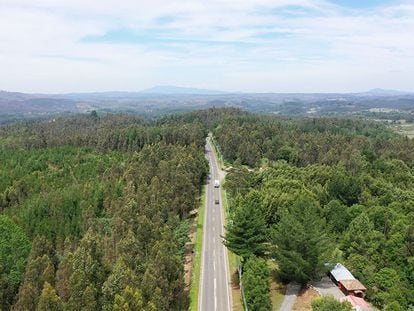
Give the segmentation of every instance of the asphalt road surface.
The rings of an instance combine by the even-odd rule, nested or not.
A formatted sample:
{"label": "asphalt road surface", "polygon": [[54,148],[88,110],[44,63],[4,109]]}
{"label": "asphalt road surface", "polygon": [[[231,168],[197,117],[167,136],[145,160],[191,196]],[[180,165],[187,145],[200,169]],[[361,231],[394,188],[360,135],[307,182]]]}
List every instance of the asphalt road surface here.
{"label": "asphalt road surface", "polygon": [[[222,174],[220,174],[216,157],[212,150],[212,146],[209,140],[207,140],[206,149],[206,156],[209,162],[210,168],[210,172],[206,192],[206,202],[202,251],[201,273],[198,311],[227,311],[231,310],[231,304],[228,260],[226,247],[222,244],[222,237],[224,234],[224,217],[221,199],[220,188],[214,188],[214,180],[219,179]],[[214,203],[216,199],[219,199],[219,204]]]}
{"label": "asphalt road surface", "polygon": [[280,311],[288,311],[292,310],[295,303],[298,295],[300,291],[301,286],[298,284],[293,283],[289,283],[287,286],[285,294],[284,299],[280,308]]}

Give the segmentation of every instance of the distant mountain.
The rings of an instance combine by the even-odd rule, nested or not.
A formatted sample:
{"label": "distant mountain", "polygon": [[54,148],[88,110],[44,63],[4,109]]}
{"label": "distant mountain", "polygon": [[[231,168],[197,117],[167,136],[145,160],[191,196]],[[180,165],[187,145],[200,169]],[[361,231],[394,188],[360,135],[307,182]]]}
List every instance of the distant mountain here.
{"label": "distant mountain", "polygon": [[376,89],[372,89],[365,93],[365,94],[377,96],[393,96],[397,95],[414,94],[410,92],[396,90],[388,89],[374,88]]}
{"label": "distant mountain", "polygon": [[17,92],[10,92],[2,90],[0,90],[0,101],[4,101],[21,100],[25,100],[33,98],[36,98],[37,96],[33,94],[29,94]]}
{"label": "distant mountain", "polygon": [[142,91],[141,93],[145,94],[168,95],[178,94],[199,95],[215,95],[226,94],[226,92],[213,90],[204,89],[192,88],[183,87],[171,86],[156,86]]}
{"label": "distant mountain", "polygon": [[380,109],[384,108],[401,111],[401,113],[410,114],[414,106],[414,93],[391,90],[375,89],[366,92],[356,93],[232,93],[203,89],[168,86],[158,86],[139,92],[112,91],[106,92],[53,94],[30,94],[15,92],[0,91],[0,123],[9,122],[13,120],[24,119],[46,118],[52,115],[62,114],[87,113],[93,110],[100,112],[112,112],[135,113],[154,116],[167,113],[186,111],[211,107],[236,107],[252,112],[267,113],[292,116],[299,116],[352,115],[360,113],[364,114],[371,109]]}
{"label": "distant mountain", "polygon": [[75,113],[79,112],[76,102],[72,100],[64,98],[55,98],[51,95],[41,94],[30,94],[15,92],[0,91],[0,122],[8,116],[23,116],[27,117],[44,116],[48,114],[69,113]]}

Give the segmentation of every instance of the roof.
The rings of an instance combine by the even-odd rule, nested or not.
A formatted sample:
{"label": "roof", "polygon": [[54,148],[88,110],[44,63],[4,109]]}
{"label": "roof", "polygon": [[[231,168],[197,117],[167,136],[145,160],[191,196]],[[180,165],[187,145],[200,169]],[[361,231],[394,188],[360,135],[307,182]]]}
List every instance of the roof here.
{"label": "roof", "polygon": [[344,280],[340,281],[340,282],[344,288],[348,291],[358,291],[356,290],[365,291],[366,289],[366,288],[359,280],[355,279],[353,280]]}
{"label": "roof", "polygon": [[362,298],[350,295],[347,296],[342,298],[341,297],[340,301],[349,301],[354,308],[354,309],[359,310],[372,310],[372,309],[369,303],[368,303]]}
{"label": "roof", "polygon": [[349,270],[341,264],[339,263],[337,263],[334,268],[330,272],[335,279],[336,281],[349,280],[355,280],[355,278]]}

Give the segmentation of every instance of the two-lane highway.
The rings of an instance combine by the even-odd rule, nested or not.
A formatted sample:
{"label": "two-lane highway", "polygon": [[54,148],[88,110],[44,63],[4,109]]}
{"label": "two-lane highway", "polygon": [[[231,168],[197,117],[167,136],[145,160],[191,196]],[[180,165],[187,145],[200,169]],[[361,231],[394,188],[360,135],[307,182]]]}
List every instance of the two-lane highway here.
{"label": "two-lane highway", "polygon": [[[206,150],[206,156],[209,162],[210,168],[210,177],[208,181],[206,192],[206,203],[204,223],[204,232],[202,250],[202,255],[199,300],[198,311],[227,311],[231,310],[230,283],[227,253],[227,250],[223,244],[221,236],[224,236],[224,214],[221,201],[220,188],[214,188],[214,180],[220,180],[221,178],[216,157],[209,139],[207,139]],[[219,200],[218,204],[214,201]]]}

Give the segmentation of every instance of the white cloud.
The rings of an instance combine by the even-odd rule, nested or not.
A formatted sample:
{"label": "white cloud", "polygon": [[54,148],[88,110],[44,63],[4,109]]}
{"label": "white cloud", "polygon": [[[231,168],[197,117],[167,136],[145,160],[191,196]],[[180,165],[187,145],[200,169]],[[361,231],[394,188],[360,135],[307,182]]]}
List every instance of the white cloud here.
{"label": "white cloud", "polygon": [[[0,89],[51,92],[111,90],[137,90],[157,84],[178,84],[234,90],[269,91],[347,91],[365,88],[382,87],[414,90],[409,77],[414,75],[414,2],[408,2],[366,10],[345,9],[321,0],[215,0],[211,1],[193,0],[155,0],[149,1],[81,0],[0,0]],[[85,42],[84,37],[103,36],[112,30],[131,30],[147,37],[141,42]],[[165,33],[160,41],[159,33]]]}

